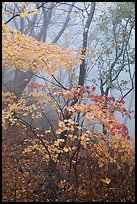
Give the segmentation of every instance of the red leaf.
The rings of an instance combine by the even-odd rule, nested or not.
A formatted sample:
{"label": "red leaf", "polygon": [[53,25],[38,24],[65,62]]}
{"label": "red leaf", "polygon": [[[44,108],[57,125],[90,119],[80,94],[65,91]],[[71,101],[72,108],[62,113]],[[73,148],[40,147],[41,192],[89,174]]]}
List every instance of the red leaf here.
{"label": "red leaf", "polygon": [[125,104],[125,101],[121,101],[122,104]]}
{"label": "red leaf", "polygon": [[92,87],[92,91],[95,91],[96,89],[96,87]]}
{"label": "red leaf", "polygon": [[114,102],[115,100],[115,98],[113,97],[108,98]]}
{"label": "red leaf", "polygon": [[90,86],[86,86],[86,90],[89,90],[90,88]]}
{"label": "red leaf", "polygon": [[127,140],[130,140],[130,136],[127,136]]}

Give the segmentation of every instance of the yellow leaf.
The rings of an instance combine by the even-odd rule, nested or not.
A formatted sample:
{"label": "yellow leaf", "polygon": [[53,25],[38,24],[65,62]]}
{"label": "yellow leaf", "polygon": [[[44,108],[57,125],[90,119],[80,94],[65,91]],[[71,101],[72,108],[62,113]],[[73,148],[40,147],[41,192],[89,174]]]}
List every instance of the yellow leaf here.
{"label": "yellow leaf", "polygon": [[53,157],[58,158],[58,154],[54,154],[56,155]]}
{"label": "yellow leaf", "polygon": [[20,14],[20,17],[23,18],[27,16],[28,15],[28,11],[26,9],[24,12]]}
{"label": "yellow leaf", "polygon": [[101,162],[99,164],[100,169],[101,168],[105,165]]}
{"label": "yellow leaf", "polygon": [[105,179],[102,179],[102,183],[103,182],[107,184],[109,184],[111,181],[112,180],[106,177]]}
{"label": "yellow leaf", "polygon": [[5,32],[9,33],[10,32],[10,28],[4,23],[2,23],[2,27]]}

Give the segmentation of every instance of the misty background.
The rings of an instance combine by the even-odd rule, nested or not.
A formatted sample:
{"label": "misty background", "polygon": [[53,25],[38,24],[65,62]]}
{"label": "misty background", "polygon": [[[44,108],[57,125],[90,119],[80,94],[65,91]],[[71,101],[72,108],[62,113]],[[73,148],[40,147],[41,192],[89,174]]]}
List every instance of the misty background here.
{"label": "misty background", "polygon": [[[102,88],[105,91],[110,86],[108,96],[114,96],[118,101],[125,95],[124,99],[125,101],[125,107],[129,110],[135,110],[135,90],[134,86],[135,82],[134,78],[135,66],[135,29],[131,27],[129,21],[134,19],[134,13],[131,11],[135,8],[128,2],[118,2],[97,2],[93,19],[90,26],[88,36],[88,53],[86,57],[86,70],[87,68],[85,84],[92,87],[96,86],[98,94],[103,94]],[[55,43],[60,46],[71,48],[78,50],[82,48],[84,27],[90,11],[91,2],[31,2],[30,7],[35,8],[41,6],[37,15],[29,15],[25,18],[16,17],[8,25],[13,29],[21,30],[21,32],[31,36],[40,41],[51,43]],[[72,75],[66,70],[61,70],[58,79],[64,86],[71,86],[76,83],[78,79],[79,67],[75,67]],[[127,126],[131,137],[135,138],[135,118],[130,119],[126,117],[116,114],[119,120]],[[9,82],[13,82],[17,76],[16,71],[13,71],[9,66],[9,69],[3,71],[3,89],[5,89]],[[112,83],[110,79],[109,71],[113,62],[115,61],[116,55],[116,51],[121,52],[118,50],[122,49],[122,45],[124,50],[114,66],[112,74],[116,75],[118,76]],[[37,82],[44,85],[44,80],[34,75],[30,78],[26,75],[24,80],[28,80],[28,84],[32,82]],[[11,8],[9,8],[8,18],[12,15],[12,8],[15,11],[21,11],[21,7],[19,6],[19,2],[11,2]],[[40,120],[39,125],[42,130],[46,127],[46,123],[43,119],[42,123]],[[47,78],[47,74],[43,72],[34,74]],[[52,112],[51,107],[48,107],[49,116],[52,121]],[[122,36],[125,28],[126,28],[126,32],[125,37]],[[27,85],[24,89],[24,92],[28,92]],[[102,78],[104,84],[101,88]],[[125,3],[125,7],[121,4]],[[114,43],[118,43],[115,46]]]}

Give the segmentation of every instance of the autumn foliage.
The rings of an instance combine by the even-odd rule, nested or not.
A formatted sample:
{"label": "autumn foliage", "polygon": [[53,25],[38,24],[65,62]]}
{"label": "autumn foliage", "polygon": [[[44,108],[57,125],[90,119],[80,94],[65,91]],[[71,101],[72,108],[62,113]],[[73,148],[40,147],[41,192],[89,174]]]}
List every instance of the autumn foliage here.
{"label": "autumn foliage", "polygon": [[4,68],[9,68],[9,66],[11,66],[13,70],[18,68],[22,71],[28,71],[34,72],[39,71],[39,67],[42,71],[46,71],[47,74],[52,74],[52,70],[54,69],[54,74],[58,73],[59,69],[59,66],[61,69],[61,67],[72,70],[71,69],[78,64],[78,60],[76,60],[73,56],[73,50],[65,48],[60,48],[52,44],[43,43],[38,41],[31,37],[23,34],[16,30],[13,33],[9,32],[4,32],[6,30],[4,30],[2,35],[2,48],[3,46],[2,52]]}
{"label": "autumn foliage", "polygon": [[[98,94],[95,87],[74,85],[71,87],[63,87],[58,82],[58,86],[49,82],[49,84],[30,83],[27,88],[29,92],[23,94],[19,100],[15,102],[16,97],[13,93],[7,92],[3,92],[2,102],[3,102],[2,118],[3,130],[3,202],[27,202],[68,201],[111,202],[134,201],[134,141],[129,135],[127,127],[118,120],[115,116],[116,112],[132,117],[132,113],[126,110],[124,106],[124,101],[117,100],[113,97],[106,97]],[[38,70],[45,71],[50,77],[53,73],[58,75],[58,70],[63,68],[71,71],[75,65],[81,64],[79,58],[75,58],[72,51],[64,48],[60,48],[54,45],[49,45],[45,43],[39,42],[30,37],[17,32],[13,33],[4,31],[2,43],[3,49],[3,62],[4,68],[12,67],[12,69],[18,69],[25,72],[30,70],[36,73]],[[27,118],[38,120],[45,116],[46,120],[46,107],[50,105],[55,113],[55,119],[57,122],[57,126],[53,127],[49,120],[50,127],[47,131],[42,131],[37,127],[32,127],[31,123],[27,123]]]}
{"label": "autumn foliage", "polygon": [[[33,131],[25,136],[18,134],[21,139],[21,143],[20,147],[16,143],[12,144],[11,152],[9,154],[5,148],[8,144],[4,142],[3,151],[4,163],[7,162],[6,169],[14,159],[13,167],[17,182],[16,191],[16,201],[40,201],[65,201],[71,199],[75,201],[121,201],[123,200],[132,201],[133,197],[134,187],[134,143],[132,139],[128,134],[127,128],[114,117],[114,111],[122,112],[122,114],[130,114],[123,106],[123,104],[112,97],[105,98],[99,95],[95,92],[95,88],[90,88],[74,87],[70,90],[53,91],[53,96],[62,98],[68,102],[64,109],[60,106],[58,127],[55,132],[52,128],[42,133],[38,128],[32,129],[25,122],[25,118],[29,114],[35,111],[35,117],[41,117],[40,111],[40,104],[44,108],[45,99],[41,92],[43,87],[39,85],[37,91],[33,93],[33,100],[38,99],[36,105],[32,104],[27,107],[27,101],[30,97],[20,99],[19,103],[14,103],[11,95],[5,93],[3,97],[3,103],[7,105],[3,112],[3,122],[5,127],[6,124],[16,126],[20,129],[26,129],[23,134],[30,129]],[[49,172],[49,164],[50,160],[54,162],[56,170],[52,169]],[[13,185],[7,187],[11,188],[10,199],[14,200],[15,196],[12,191]],[[69,114],[69,119],[62,119],[66,113]],[[72,107],[71,104],[76,100],[78,101]],[[63,132],[63,138],[59,137]],[[105,133],[102,124],[105,126]],[[85,104],[85,99],[89,102]],[[55,103],[52,108],[56,108]],[[55,197],[51,196],[53,192]],[[9,198],[4,197],[5,200]],[[24,196],[22,197],[22,192]]]}

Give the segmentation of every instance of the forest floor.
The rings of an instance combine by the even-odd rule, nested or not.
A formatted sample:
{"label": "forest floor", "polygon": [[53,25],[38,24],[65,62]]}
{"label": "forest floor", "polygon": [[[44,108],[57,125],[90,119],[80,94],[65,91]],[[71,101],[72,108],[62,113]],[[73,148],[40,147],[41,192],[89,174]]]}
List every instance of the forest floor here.
{"label": "forest floor", "polygon": [[[37,199],[32,189],[38,179],[37,174],[35,174],[34,178],[30,178],[30,175],[28,174],[29,170],[27,171],[26,167],[30,168],[31,165],[36,166],[37,166],[37,160],[35,160],[32,154],[32,158],[24,156],[22,153],[25,147],[25,145],[23,141],[26,139],[33,139],[34,135],[31,131],[23,129],[19,127],[15,126],[11,126],[7,129],[2,131],[2,193],[3,199],[2,197],[3,202],[29,202],[37,200]],[[39,171],[41,167],[39,164]]]}
{"label": "forest floor", "polygon": [[[50,187],[48,191],[49,183],[46,188],[41,185],[45,177],[48,181],[47,166],[41,155],[37,152],[33,154],[32,152],[29,154],[24,154],[22,153],[29,143],[30,139],[36,139],[35,136],[31,130],[16,126],[14,125],[2,130],[2,202],[38,202],[49,201],[53,198],[54,194],[54,189]],[[106,196],[109,191],[111,191],[109,200],[113,200],[115,196],[116,202],[121,198],[126,196],[128,201],[134,202],[135,198],[134,189],[134,174],[132,175],[129,174],[129,178],[127,178],[129,173],[126,168],[125,170],[122,170],[122,174],[115,172],[116,176],[114,180],[115,185],[117,186],[117,182],[124,178],[127,183],[126,185],[127,191],[121,189],[115,188],[116,191],[112,197],[112,188],[108,188],[104,183],[99,191],[100,195],[99,202],[103,199],[107,199],[103,196]],[[68,201],[73,193],[71,195],[62,193],[63,192],[59,189],[63,189],[61,185],[64,185],[57,181],[57,187],[61,193],[57,199],[61,200],[61,202],[68,202]],[[88,172],[86,176],[86,165],[80,167],[80,171],[85,175],[84,179],[88,182]],[[87,196],[87,186],[85,185],[86,189],[85,190],[86,194],[85,195],[85,200],[89,200],[89,196]],[[90,191],[91,201],[93,198],[93,191]],[[62,166],[60,166],[60,171],[62,175],[63,170]],[[85,194],[83,190],[79,195]],[[98,173],[95,170],[93,173],[94,174]],[[25,145],[24,140],[27,140],[26,144]],[[95,188],[96,192],[98,190]],[[100,194],[102,190],[102,195]],[[97,192],[97,197],[99,195]],[[83,185],[81,182],[81,186]],[[106,202],[112,202],[108,201]]]}

